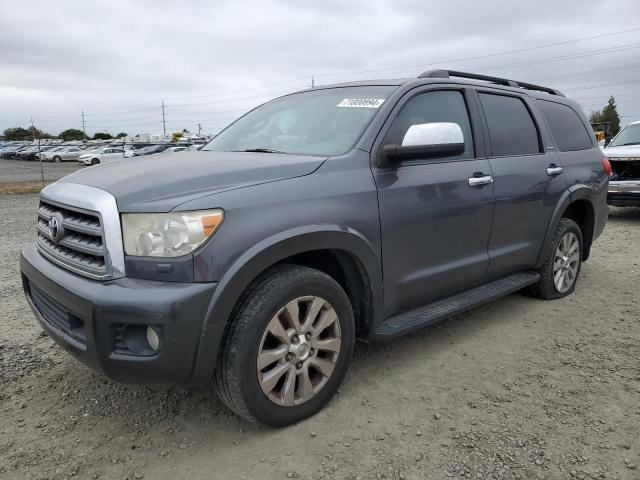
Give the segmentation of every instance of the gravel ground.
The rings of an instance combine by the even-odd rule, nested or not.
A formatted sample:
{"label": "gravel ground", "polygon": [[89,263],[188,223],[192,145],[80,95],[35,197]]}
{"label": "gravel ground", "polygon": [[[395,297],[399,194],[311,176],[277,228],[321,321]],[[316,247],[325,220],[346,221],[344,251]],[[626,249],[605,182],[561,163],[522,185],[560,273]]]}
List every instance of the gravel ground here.
{"label": "gravel ground", "polygon": [[[41,173],[40,162],[34,161],[29,161],[0,159],[0,184],[4,183],[25,182],[34,182],[41,181],[42,176]],[[59,179],[85,166],[75,161],[58,163],[46,162],[42,162],[42,169],[44,174],[45,182],[51,182]]]}
{"label": "gravel ground", "polygon": [[126,386],[115,384],[75,362],[38,329],[21,292],[17,264],[19,249],[33,240],[36,195],[0,196],[3,224],[0,239],[0,479],[114,478],[118,479],[235,478],[362,479],[474,478],[515,479],[640,479],[640,255],[640,209],[613,209],[607,228],[584,267],[574,295],[549,303],[516,294],[392,343],[358,347],[352,368],[338,396],[318,416],[286,429],[276,430],[249,425],[227,412],[209,388],[191,392],[178,388]]}

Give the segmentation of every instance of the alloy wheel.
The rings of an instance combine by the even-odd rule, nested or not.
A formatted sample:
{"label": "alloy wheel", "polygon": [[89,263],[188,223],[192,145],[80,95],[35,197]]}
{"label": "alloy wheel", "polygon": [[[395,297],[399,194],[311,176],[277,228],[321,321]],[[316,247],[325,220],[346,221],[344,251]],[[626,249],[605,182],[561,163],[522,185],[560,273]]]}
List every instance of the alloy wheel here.
{"label": "alloy wheel", "polygon": [[556,250],[554,259],[553,274],[554,286],[558,292],[565,293],[572,287],[575,282],[579,267],[580,261],[580,251],[578,237],[572,232],[568,232],[561,238]]}
{"label": "alloy wheel", "polygon": [[303,404],[315,396],[325,385],[334,371],[341,347],[341,334],[340,323],[334,308],[325,300],[316,296],[303,296],[290,301],[276,313],[267,326],[261,340],[257,358],[257,374],[260,387],[269,400],[279,405],[288,407]]}

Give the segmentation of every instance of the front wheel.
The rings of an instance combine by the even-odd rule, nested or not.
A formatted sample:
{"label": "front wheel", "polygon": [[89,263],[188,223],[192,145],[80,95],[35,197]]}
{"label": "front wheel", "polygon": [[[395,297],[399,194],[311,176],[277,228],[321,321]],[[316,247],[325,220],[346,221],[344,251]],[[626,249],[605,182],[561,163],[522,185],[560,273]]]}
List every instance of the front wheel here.
{"label": "front wheel", "polygon": [[538,283],[531,287],[531,292],[537,297],[548,300],[562,298],[574,292],[576,282],[580,272],[583,248],[583,240],[581,231],[577,223],[571,219],[563,218],[558,225],[544,264],[540,272],[541,277]]}
{"label": "front wheel", "polygon": [[266,271],[245,293],[232,317],[216,368],[215,377],[218,395],[231,410],[248,420],[278,427],[285,426],[315,414],[334,396],[345,376],[352,357],[355,333],[352,309],[346,294],[337,282],[324,273],[307,267],[284,265]]}
{"label": "front wheel", "polygon": [[55,156],[54,155],[53,160],[56,163],[60,163],[61,161],[61,157],[59,156]]}
{"label": "front wheel", "polygon": [[96,165],[100,163],[99,159],[95,158],[94,157],[91,161],[91,165]]}

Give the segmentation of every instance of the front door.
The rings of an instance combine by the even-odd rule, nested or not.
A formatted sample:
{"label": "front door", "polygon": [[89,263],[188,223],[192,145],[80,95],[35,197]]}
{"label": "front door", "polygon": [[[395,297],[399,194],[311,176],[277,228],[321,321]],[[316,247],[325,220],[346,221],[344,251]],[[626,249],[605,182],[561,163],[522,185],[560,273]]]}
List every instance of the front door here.
{"label": "front door", "polygon": [[486,272],[489,260],[487,252],[493,209],[493,190],[490,165],[482,156],[483,147],[481,131],[473,99],[466,90],[451,89],[441,90],[426,89],[415,94],[407,95],[395,109],[386,125],[387,130],[381,143],[377,143],[378,150],[384,145],[400,145],[409,126],[434,122],[453,122],[460,126],[464,136],[465,152],[457,157],[415,160],[386,167],[372,166],[378,191],[382,244],[385,310],[387,316],[445,297],[481,283]]}
{"label": "front door", "polygon": [[489,161],[493,172],[495,203],[493,225],[489,247],[490,265],[487,279],[495,279],[520,271],[532,268],[536,262],[552,216],[560,198],[566,189],[566,182],[559,159],[548,134],[534,114],[536,106],[520,96],[479,90],[478,95],[487,125]]}

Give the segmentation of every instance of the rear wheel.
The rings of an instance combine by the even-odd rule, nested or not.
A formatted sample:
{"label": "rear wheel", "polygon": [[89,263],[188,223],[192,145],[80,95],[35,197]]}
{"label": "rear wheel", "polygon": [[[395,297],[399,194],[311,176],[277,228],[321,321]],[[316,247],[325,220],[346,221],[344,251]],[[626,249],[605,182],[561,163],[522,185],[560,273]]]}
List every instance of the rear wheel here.
{"label": "rear wheel", "polygon": [[538,283],[531,287],[531,291],[535,296],[545,299],[555,299],[565,297],[573,292],[581,267],[583,244],[582,233],[577,223],[570,219],[563,218],[556,229],[555,235],[547,254],[546,260],[540,272],[541,277]]}
{"label": "rear wheel", "polygon": [[287,265],[273,268],[258,279],[244,295],[235,311],[216,368],[215,377],[218,394],[225,404],[237,414],[252,422],[261,422],[271,426],[284,426],[303,419],[319,411],[336,393],[348,369],[353,351],[354,337],[353,315],[348,298],[338,283],[322,272],[306,267]]}

